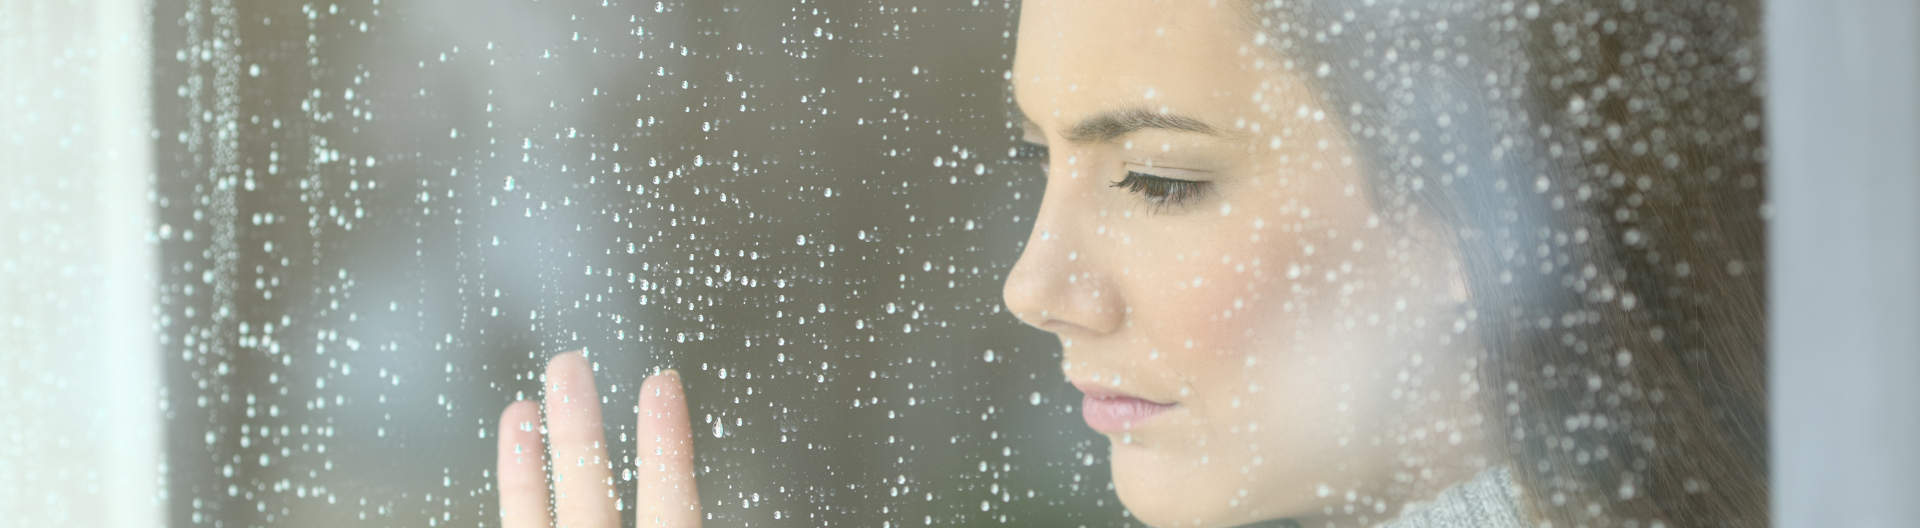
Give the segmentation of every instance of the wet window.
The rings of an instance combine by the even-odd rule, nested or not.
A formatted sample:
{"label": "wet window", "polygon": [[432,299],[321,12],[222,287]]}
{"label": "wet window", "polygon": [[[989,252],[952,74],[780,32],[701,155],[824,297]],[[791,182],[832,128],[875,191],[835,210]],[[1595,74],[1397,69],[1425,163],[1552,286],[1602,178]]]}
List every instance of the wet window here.
{"label": "wet window", "polygon": [[[0,470],[72,488],[0,488],[0,510],[51,507],[47,524],[530,526],[558,525],[859,526],[1561,526],[1764,526],[1769,517],[1766,398],[1768,163],[1765,74],[1758,2],[1153,0],[413,1],[249,2],[190,0],[137,6],[125,21],[79,8],[0,7],[3,55],[51,58],[0,69],[1,143],[32,163],[5,208],[11,247],[0,263],[10,278],[0,336],[30,336],[0,378],[28,407],[0,419],[8,435],[58,422],[69,431],[0,455]],[[131,477],[34,465],[26,449],[100,455]],[[120,489],[150,490],[145,509],[107,515],[79,506]],[[92,15],[85,45],[59,44],[46,28]],[[143,322],[130,330],[103,333],[73,315]],[[111,431],[132,431],[146,443],[110,448]],[[54,420],[68,399],[91,410]]]}
{"label": "wet window", "polygon": [[1077,422],[1078,393],[1061,381],[1052,338],[1020,327],[1001,305],[1001,279],[1016,257],[1041,197],[1039,164],[1010,157],[1006,79],[1018,10],[1003,3],[795,3],[631,2],[619,4],[352,2],[166,5],[156,10],[157,194],[170,412],[171,518],[184,524],[317,522],[468,526],[497,523],[495,453],[501,409],[516,399],[540,399],[547,358],[584,349],[602,394],[611,457],[631,463],[638,389],[647,373],[675,368],[687,385],[708,521],[716,525],[913,525],[986,522],[1110,524],[1121,516],[1107,489],[1102,440]]}

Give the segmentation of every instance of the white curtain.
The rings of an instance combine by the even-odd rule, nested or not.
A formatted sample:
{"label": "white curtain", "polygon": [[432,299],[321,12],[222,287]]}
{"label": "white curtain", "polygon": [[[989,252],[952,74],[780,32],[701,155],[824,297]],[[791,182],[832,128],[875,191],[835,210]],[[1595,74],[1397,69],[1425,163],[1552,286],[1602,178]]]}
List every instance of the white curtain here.
{"label": "white curtain", "polygon": [[0,7],[0,283],[0,402],[0,512],[9,526],[159,526],[163,520],[160,392],[152,281],[156,270],[148,192],[151,170],[149,5],[141,0],[5,0]]}

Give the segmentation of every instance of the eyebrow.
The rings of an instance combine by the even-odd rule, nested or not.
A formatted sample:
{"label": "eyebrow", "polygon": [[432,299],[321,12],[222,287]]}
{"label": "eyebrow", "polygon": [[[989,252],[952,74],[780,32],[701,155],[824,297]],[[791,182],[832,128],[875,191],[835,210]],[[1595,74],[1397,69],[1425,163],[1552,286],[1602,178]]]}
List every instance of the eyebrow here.
{"label": "eyebrow", "polygon": [[1064,136],[1070,141],[1085,143],[1095,143],[1112,141],[1143,129],[1162,129],[1214,135],[1219,135],[1218,131],[1201,120],[1183,115],[1151,111],[1141,107],[1100,113],[1082,120],[1067,131]]}
{"label": "eyebrow", "polygon": [[[1131,108],[1100,113],[1082,120],[1071,127],[1063,134],[1066,140],[1078,143],[1100,143],[1116,140],[1134,132],[1145,129],[1160,129],[1214,135],[1223,135],[1218,130],[1199,119],[1183,115],[1154,111],[1143,108]],[[1012,111],[1016,121],[1027,124],[1035,123],[1016,107]]]}

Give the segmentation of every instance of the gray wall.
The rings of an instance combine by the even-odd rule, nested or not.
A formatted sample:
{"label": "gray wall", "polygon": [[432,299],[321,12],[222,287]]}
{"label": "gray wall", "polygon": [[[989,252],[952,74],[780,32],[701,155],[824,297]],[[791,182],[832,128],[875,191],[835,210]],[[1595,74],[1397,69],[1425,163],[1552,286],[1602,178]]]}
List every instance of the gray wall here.
{"label": "gray wall", "polygon": [[1920,277],[1920,122],[1920,4],[1905,0],[1834,3],[1772,1],[1767,4],[1769,116],[1774,214],[1769,244],[1775,268],[1771,280],[1774,513],[1779,526],[1912,526],[1920,512],[1920,454],[1912,448],[1920,427]]}

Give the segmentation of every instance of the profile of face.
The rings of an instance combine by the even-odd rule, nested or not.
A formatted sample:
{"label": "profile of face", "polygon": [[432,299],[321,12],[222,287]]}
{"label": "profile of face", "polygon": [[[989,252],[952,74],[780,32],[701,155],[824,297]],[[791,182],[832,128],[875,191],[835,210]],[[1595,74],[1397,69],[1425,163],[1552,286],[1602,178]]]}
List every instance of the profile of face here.
{"label": "profile of face", "polygon": [[1446,479],[1478,454],[1473,379],[1469,336],[1457,255],[1431,225],[1391,223],[1369,195],[1364,166],[1337,115],[1309,86],[1314,66],[1273,51],[1241,2],[1224,0],[1031,0],[1023,4],[1011,82],[1028,141],[1048,148],[1048,181],[1029,241],[1003,287],[1006,306],[1024,322],[1059,336],[1066,378],[1085,393],[1083,418],[1111,440],[1110,462],[1117,493],[1135,517],[1157,526],[1227,526],[1277,517],[1346,525],[1390,518],[1400,498]]}

